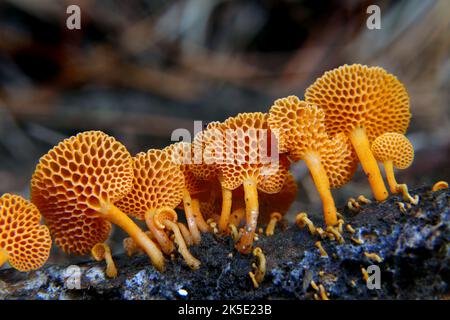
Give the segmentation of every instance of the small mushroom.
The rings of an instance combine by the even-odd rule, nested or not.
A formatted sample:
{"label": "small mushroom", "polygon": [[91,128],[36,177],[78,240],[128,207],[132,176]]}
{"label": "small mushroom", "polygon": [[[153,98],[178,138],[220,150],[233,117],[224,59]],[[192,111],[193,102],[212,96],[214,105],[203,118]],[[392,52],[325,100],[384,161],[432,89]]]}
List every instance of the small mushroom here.
{"label": "small mushroom", "polygon": [[43,216],[57,245],[62,248],[64,252],[82,255],[89,253],[95,244],[105,242],[109,236],[112,222],[129,234],[150,258],[154,266],[161,272],[164,268],[164,258],[160,250],[132,220],[114,204],[130,192],[133,180],[133,171],[131,155],[123,145],[113,138],[100,131],[87,131],[64,140],[41,158],[32,177],[31,188],[31,199]]}
{"label": "small mushroom", "polygon": [[371,143],[379,136],[386,132],[396,132],[404,134],[409,125],[410,119],[409,96],[403,84],[393,75],[388,73],[380,67],[370,67],[357,64],[345,65],[327,72],[313,83],[305,92],[305,101],[318,106],[323,109],[326,115],[326,130],[332,136],[342,133],[349,137],[369,181],[373,193],[376,200],[381,201],[385,200],[388,194],[376,160],[370,149]]}
{"label": "small mushroom", "polygon": [[437,191],[443,189],[445,189],[449,187],[448,183],[445,181],[439,181],[435,183],[432,188],[432,191]]}
{"label": "small mushroom", "polygon": [[402,192],[404,200],[406,200],[414,204],[418,204],[418,197],[413,198],[409,193],[406,184],[398,184],[395,178],[394,167],[398,169],[406,169],[412,164],[414,157],[414,150],[412,145],[408,139],[402,134],[391,132],[380,135],[380,136],[375,139],[372,145],[372,152],[376,159],[383,164],[388,182],[390,187],[391,193],[395,194],[401,192]]}
{"label": "small mushroom", "polygon": [[180,204],[183,198],[184,186],[184,176],[179,164],[173,162],[170,153],[167,149],[161,150],[155,149],[151,149],[146,152],[139,153],[132,159],[133,163],[134,177],[131,191],[116,204],[121,209],[128,214],[146,222],[147,226],[159,244],[162,251],[169,256],[176,249],[173,242],[168,236],[167,229],[174,232],[176,241],[179,247],[183,246],[184,241],[183,237],[178,237],[181,233],[174,217],[171,218],[172,223],[165,224],[164,220],[161,220],[165,213],[176,214],[173,210]]}
{"label": "small mushroom", "polygon": [[269,126],[279,138],[281,152],[288,152],[290,158],[294,161],[304,160],[311,174],[317,190],[322,198],[324,218],[327,225],[337,225],[337,213],[334,201],[330,189],[339,187],[350,181],[357,167],[356,157],[346,137],[341,134],[331,136],[327,134],[325,124],[325,113],[318,107],[299,100],[296,96],[290,96],[286,98],[276,100],[269,113]]}
{"label": "small mushroom", "polygon": [[258,288],[259,286],[262,282],[264,278],[266,271],[266,259],[264,254],[261,248],[257,247],[253,250],[253,254],[258,260],[257,264],[254,264],[254,266],[255,272],[249,272],[249,275],[252,281],[255,288]]}
{"label": "small mushroom", "polygon": [[177,223],[178,218],[176,213],[173,209],[169,208],[165,208],[158,210],[154,217],[154,221],[158,228],[162,229],[166,228],[171,230],[174,235],[175,242],[178,246],[179,251],[190,268],[194,270],[198,269],[200,266],[200,261],[191,255],[187,247],[183,236]]}
{"label": "small mushroom", "polygon": [[[263,152],[268,149],[272,137],[267,120],[269,115],[258,112],[253,113],[241,113],[234,117],[230,117],[222,124],[221,128],[224,139],[215,141],[214,150],[226,150],[225,157],[218,157],[215,162],[220,173],[219,181],[221,182],[222,189],[233,190],[242,185],[244,190],[246,213],[246,226],[240,241],[236,244],[236,248],[242,253],[247,254],[251,252],[257,224],[259,213],[258,190],[264,186],[264,182],[272,175],[287,175],[288,169],[280,170],[280,166],[289,165],[289,162],[278,161],[276,170],[270,170],[272,164],[265,156],[273,156],[273,154],[268,155]],[[226,231],[231,211],[227,208],[222,212],[219,224],[219,229],[224,226]],[[224,208],[224,203],[231,203],[231,193],[224,193],[222,200],[222,208]],[[278,190],[273,189],[269,190],[274,193],[279,191],[282,187],[283,183],[277,183]],[[281,177],[268,181],[278,181],[284,179]],[[274,185],[265,185],[273,188]]]}
{"label": "small mushroom", "polygon": [[4,194],[0,199],[0,267],[7,262],[14,268],[22,272],[26,272],[38,269],[48,260],[52,243],[49,230],[46,225],[40,225],[41,216],[39,211],[36,206],[18,195]]}
{"label": "small mushroom", "polygon": [[111,251],[109,246],[105,243],[97,243],[91,250],[91,254],[93,258],[97,261],[101,261],[105,260],[107,266],[106,269],[106,274],[109,278],[113,278],[117,277],[118,272],[112,257]]}
{"label": "small mushroom", "polygon": [[278,212],[272,212],[270,215],[270,220],[267,226],[266,231],[266,236],[271,236],[275,233],[274,232],[277,222],[281,220],[283,216]]}

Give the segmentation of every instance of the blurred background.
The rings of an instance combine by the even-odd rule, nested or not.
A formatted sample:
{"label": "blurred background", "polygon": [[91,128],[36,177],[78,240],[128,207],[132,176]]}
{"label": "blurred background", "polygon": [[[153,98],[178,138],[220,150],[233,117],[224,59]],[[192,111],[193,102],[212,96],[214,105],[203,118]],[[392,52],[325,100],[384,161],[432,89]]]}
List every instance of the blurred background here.
{"label": "blurred background", "polygon": [[[178,128],[193,129],[193,120],[208,121],[225,119],[240,112],[267,111],[275,99],[292,94],[302,97],[305,89],[325,71],[346,63],[358,63],[381,66],[397,76],[405,85],[411,97],[412,119],[408,135],[415,147],[416,159],[412,167],[398,174],[398,180],[414,187],[450,179],[450,107],[449,103],[450,75],[450,0],[361,1],[351,0],[318,1],[314,0],[264,0],[260,1],[202,0],[137,0],[131,1],[109,0],[1,0],[0,5],[0,193],[12,192],[28,196],[30,177],[39,158],[61,140],[80,131],[93,129],[102,130],[116,137],[126,145],[132,153],[168,145],[172,131]],[[299,196],[290,213],[290,220],[300,210],[321,216],[321,203],[304,164],[293,165],[293,171],[299,183]],[[372,195],[360,169],[353,182],[334,192],[338,206],[344,205],[348,196]],[[81,30],[70,30],[66,27],[67,7],[73,3],[81,7]],[[365,9],[374,3],[381,8],[381,30],[369,30],[365,24],[369,16]],[[52,261],[63,259],[59,254],[52,254]],[[114,238],[120,243],[120,232]]]}

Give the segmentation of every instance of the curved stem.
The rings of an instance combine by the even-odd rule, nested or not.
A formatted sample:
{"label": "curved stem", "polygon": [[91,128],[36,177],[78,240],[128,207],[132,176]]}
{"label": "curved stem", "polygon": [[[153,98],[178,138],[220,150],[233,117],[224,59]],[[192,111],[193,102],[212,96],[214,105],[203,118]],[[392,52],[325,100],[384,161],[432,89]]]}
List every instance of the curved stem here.
{"label": "curved stem", "polygon": [[246,225],[244,233],[239,241],[236,245],[236,249],[242,253],[246,254],[250,253],[252,248],[259,212],[259,208],[257,186],[256,182],[252,179],[246,179],[243,184],[244,190],[245,199],[246,207]]}
{"label": "curved stem", "polygon": [[275,233],[274,232],[277,222],[281,220],[281,214],[275,212],[271,214],[270,220],[266,228],[266,236],[271,236]]}
{"label": "curved stem", "polygon": [[198,228],[196,223],[195,214],[194,215],[192,200],[189,192],[185,187],[183,194],[183,202],[186,219],[191,236],[194,243],[195,244],[199,244],[201,240],[201,236]]}
{"label": "curved stem", "polygon": [[105,261],[107,266],[106,269],[106,275],[111,278],[113,278],[117,277],[118,272],[113,259],[112,256],[111,251],[108,246],[108,250],[105,250]]}
{"label": "curved stem", "polygon": [[393,162],[389,160],[390,161],[386,161],[383,163],[386,176],[390,189],[391,193],[395,194],[398,193],[397,186],[398,184],[395,177],[393,165]]}
{"label": "curved stem", "polygon": [[198,269],[200,265],[201,264],[199,260],[192,256],[187,247],[183,237],[178,226],[175,222],[168,220],[164,220],[164,225],[173,232],[175,237],[175,241],[178,246],[178,250],[190,268],[194,270]]}
{"label": "curved stem", "polygon": [[150,258],[154,266],[160,271],[164,271],[164,258],[161,252],[154,242],[124,213],[122,211],[112,204],[103,204],[99,211],[105,219],[118,226],[131,236],[138,246],[143,249]]}
{"label": "curved stem", "polygon": [[227,232],[228,225],[231,212],[232,202],[232,191],[226,188],[222,187],[222,209],[219,221],[219,230],[222,232]]}
{"label": "curved stem", "polygon": [[0,248],[0,267],[2,267],[2,265],[6,263],[9,259],[7,252],[3,249]]}
{"label": "curved stem", "polygon": [[197,198],[192,198],[192,207],[196,223],[201,232],[210,232],[210,228],[208,224],[205,221],[200,209],[199,199]]}
{"label": "curved stem", "polygon": [[383,163],[386,175],[389,185],[391,192],[391,193],[396,194],[400,192],[401,192],[405,201],[408,201],[415,205],[418,204],[418,199],[417,194],[414,198],[409,194],[407,185],[405,184],[398,184],[398,183],[395,178],[394,170],[393,166],[393,162],[389,160]]}
{"label": "curved stem", "polygon": [[319,194],[322,200],[324,216],[324,219],[327,225],[330,226],[336,225],[338,221],[337,216],[336,209],[333,197],[330,190],[329,182],[328,177],[318,154],[314,152],[306,152],[303,158],[312,176],[314,183]]}
{"label": "curved stem", "polygon": [[369,141],[364,128],[356,128],[350,135],[350,139],[353,146],[356,152],[363,169],[369,181],[374,196],[377,201],[384,201],[388,196],[388,192],[386,188],[382,177],[376,160],[372,153]]}
{"label": "curved stem", "polygon": [[188,229],[183,223],[179,222],[177,224],[180,230],[187,245],[187,246],[191,246],[193,245],[193,241],[190,233]]}
{"label": "curved stem", "polygon": [[154,216],[156,212],[157,211],[153,209],[148,211],[145,215],[145,221],[149,229],[154,236],[161,247],[162,251],[166,254],[169,255],[173,252],[175,248],[173,243],[168,236],[165,231],[157,227],[154,221]]}

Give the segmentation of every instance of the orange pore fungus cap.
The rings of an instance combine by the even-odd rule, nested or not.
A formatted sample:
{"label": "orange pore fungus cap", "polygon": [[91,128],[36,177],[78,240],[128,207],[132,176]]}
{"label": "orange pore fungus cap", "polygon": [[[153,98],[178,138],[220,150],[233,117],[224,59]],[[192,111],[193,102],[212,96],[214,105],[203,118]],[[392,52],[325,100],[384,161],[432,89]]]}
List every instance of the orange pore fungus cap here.
{"label": "orange pore fungus cap", "polygon": [[134,177],[132,190],[123,198],[115,204],[126,213],[143,221],[146,213],[150,210],[156,210],[164,207],[175,208],[181,201],[183,196],[184,182],[184,177],[179,164],[173,163],[170,155],[167,150],[150,149],[146,153],[142,152],[136,155],[133,159],[133,165]]}
{"label": "orange pore fungus cap", "polygon": [[192,163],[194,157],[192,151],[192,147],[190,143],[182,142],[178,142],[164,148],[168,153],[171,158],[171,161],[175,164],[179,164],[181,170],[184,176],[184,181],[185,187],[191,195],[199,193],[204,191],[204,182],[199,178],[192,172],[190,164]]}
{"label": "orange pore fungus cap", "polygon": [[288,97],[276,100],[270,111],[269,124],[275,135],[279,136],[280,146],[280,150],[288,151],[290,158],[295,161],[303,159],[304,155],[309,152],[315,152],[319,154],[321,162],[327,174],[331,188],[337,188],[349,182],[353,176],[357,168],[357,159],[348,139],[345,135],[341,134],[334,136],[327,134],[325,123],[325,113],[318,107],[300,100],[295,96]]}
{"label": "orange pore fungus cap", "polygon": [[386,72],[383,68],[365,66],[358,64],[346,65],[327,72],[313,83],[305,92],[305,98],[306,102],[316,105],[323,109],[326,114],[326,129],[331,136],[341,132],[349,134],[357,127],[365,128],[370,143],[377,137],[386,132],[405,133],[409,125],[411,115],[410,110],[409,96],[403,84],[393,75]]}
{"label": "orange pore fungus cap", "polygon": [[7,260],[12,267],[22,272],[26,272],[40,268],[47,260],[49,256],[52,242],[48,228],[44,225],[40,225],[41,216],[36,206],[19,196],[8,194],[4,194],[0,199],[0,251],[3,249],[7,256]]}
{"label": "orange pore fungus cap", "polygon": [[98,211],[103,203],[114,203],[119,200],[131,190],[133,178],[132,161],[131,156],[125,147],[115,139],[99,131],[88,131],[69,138],[60,143],[41,158],[32,177],[31,188],[31,195],[32,201],[39,209],[49,227],[56,244],[62,248],[66,253],[87,254],[96,243],[103,242],[108,238],[111,227],[110,222],[102,218]]}
{"label": "orange pore fungus cap", "polygon": [[391,133],[386,133],[376,138],[372,145],[372,151],[376,159],[381,162],[392,161],[394,166],[399,169],[405,169],[409,167],[412,163],[414,159],[414,150],[412,145],[410,141],[402,134],[395,133],[389,132]]}
{"label": "orange pore fungus cap", "polygon": [[290,162],[286,154],[280,154],[278,162],[275,166],[276,171],[272,173],[269,171],[267,175],[263,175],[261,180],[258,183],[257,189],[265,193],[271,194],[278,193],[282,189],[289,174]]}
{"label": "orange pore fungus cap", "polygon": [[189,165],[189,169],[198,179],[203,180],[211,180],[217,178],[219,174],[218,169],[212,161],[214,157],[210,153],[208,158],[203,155],[207,152],[206,150],[207,146],[212,145],[216,138],[220,138],[221,130],[221,122],[212,122],[208,124],[206,129],[196,134],[192,143],[192,148],[194,155],[193,159],[193,163]]}
{"label": "orange pore fungus cap", "polygon": [[328,225],[337,225],[337,216],[335,204],[330,189],[347,183],[353,175],[357,166],[357,159],[351,146],[347,141],[346,136],[342,134],[333,136],[327,134],[325,126],[325,113],[318,107],[300,100],[295,95],[276,100],[269,113],[269,124],[275,135],[279,137],[281,150],[286,150],[291,158],[295,161],[304,160],[312,176],[317,190],[322,198],[325,221]]}
{"label": "orange pore fungus cap", "polygon": [[[254,113],[241,113],[234,117],[228,118],[223,124],[222,128],[224,136],[216,150],[223,150],[224,159],[217,159],[217,167],[219,168],[222,178],[222,186],[228,189],[233,190],[240,186],[245,179],[249,178],[256,179],[257,183],[261,182],[269,176],[263,174],[265,169],[269,168],[270,164],[268,150],[270,142],[270,132],[267,121],[269,115],[255,111]],[[278,174],[277,170],[274,174]]]}

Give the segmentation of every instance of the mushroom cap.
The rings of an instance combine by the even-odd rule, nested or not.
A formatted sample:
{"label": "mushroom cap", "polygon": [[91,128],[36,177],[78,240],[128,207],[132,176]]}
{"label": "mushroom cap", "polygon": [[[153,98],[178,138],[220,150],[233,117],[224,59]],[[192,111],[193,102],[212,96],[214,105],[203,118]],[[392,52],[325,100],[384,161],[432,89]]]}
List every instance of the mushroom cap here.
{"label": "mushroom cap", "polygon": [[286,154],[279,154],[279,161],[277,165],[277,171],[272,174],[264,175],[262,179],[259,182],[257,186],[260,191],[271,194],[280,192],[284,185],[287,177],[289,173],[290,164],[290,160],[288,158]]}
{"label": "mushroom cap", "polygon": [[412,163],[414,159],[414,150],[412,145],[410,141],[402,134],[391,132],[382,135],[376,138],[373,143],[371,147],[373,153],[375,157],[378,161],[383,162],[390,160],[393,162],[394,167],[401,169],[405,169],[409,167]]}
{"label": "mushroom cap", "polygon": [[325,114],[323,110],[316,106],[312,105],[300,100],[295,96],[288,97],[276,100],[270,110],[268,122],[274,133],[279,136],[280,145],[280,149],[289,152],[290,157],[295,161],[301,160],[304,156],[306,152],[314,152],[319,154],[322,164],[327,173],[331,188],[337,188],[347,183],[353,176],[357,168],[358,160],[348,138],[342,132],[333,136],[327,134],[325,124]]}
{"label": "mushroom cap", "polygon": [[286,178],[285,182],[282,188],[279,193],[270,194],[262,192],[259,195],[260,215],[258,219],[258,222],[263,224],[268,222],[272,213],[277,212],[284,216],[288,211],[290,207],[296,198],[298,189],[295,179],[291,173],[289,173]]}
{"label": "mushroom cap", "polygon": [[409,125],[411,115],[409,97],[404,85],[393,75],[386,72],[383,68],[365,66],[358,64],[346,65],[327,72],[313,83],[305,92],[305,100],[322,108],[326,114],[326,125],[328,133],[332,135],[342,132],[347,135],[359,126],[365,128],[370,143],[380,135],[386,132],[392,132],[405,133]]}
{"label": "mushroom cap", "polygon": [[124,212],[141,220],[144,220],[146,212],[153,209],[159,209],[165,207],[174,208],[182,201],[184,186],[184,176],[179,165],[173,162],[169,152],[165,150],[151,149],[146,152],[138,153],[133,159],[133,166],[134,176],[132,189],[129,194],[116,203],[116,206]]}
{"label": "mushroom cap", "polygon": [[224,158],[217,158],[216,162],[221,174],[221,180],[222,186],[228,189],[233,190],[240,186],[245,179],[250,178],[255,179],[257,183],[261,182],[265,176],[262,169],[267,168],[270,164],[269,156],[267,151],[271,141],[271,136],[267,121],[269,115],[255,111],[254,113],[241,113],[234,117],[228,118],[221,127],[224,133],[223,139],[217,139],[215,142],[214,150],[224,150]]}
{"label": "mushroom cap", "polygon": [[0,249],[5,250],[8,255],[9,264],[16,269],[23,272],[34,270],[40,268],[48,259],[50,252],[52,242],[48,228],[44,225],[40,225],[41,216],[39,211],[35,205],[19,196],[8,194],[4,194],[0,199]]}
{"label": "mushroom cap", "polygon": [[119,200],[131,190],[133,178],[132,159],[125,146],[112,137],[100,131],[87,131],[76,135],[61,142],[40,159],[32,178],[31,187],[31,199],[44,217],[56,244],[63,249],[66,253],[87,254],[96,243],[103,242],[108,238],[112,225],[97,213],[102,203],[114,203]]}
{"label": "mushroom cap", "polygon": [[[214,139],[220,137],[221,129],[220,130],[221,124],[220,122],[212,122],[208,124],[206,129],[196,134],[192,143],[192,147],[194,154],[194,159],[193,164],[189,165],[189,169],[198,179],[203,180],[209,180],[217,178],[219,174],[218,168],[212,163],[207,160],[212,160],[211,153],[209,153],[209,159],[207,153],[212,151],[206,150],[208,145],[213,145]],[[197,154],[201,151],[201,155]]]}
{"label": "mushroom cap", "polygon": [[184,176],[184,183],[185,187],[191,195],[195,195],[205,190],[204,181],[203,181],[195,176],[191,169],[190,165],[193,160],[192,147],[190,143],[182,142],[177,142],[163,149],[167,151],[172,158],[172,160],[175,164],[179,164]]}

